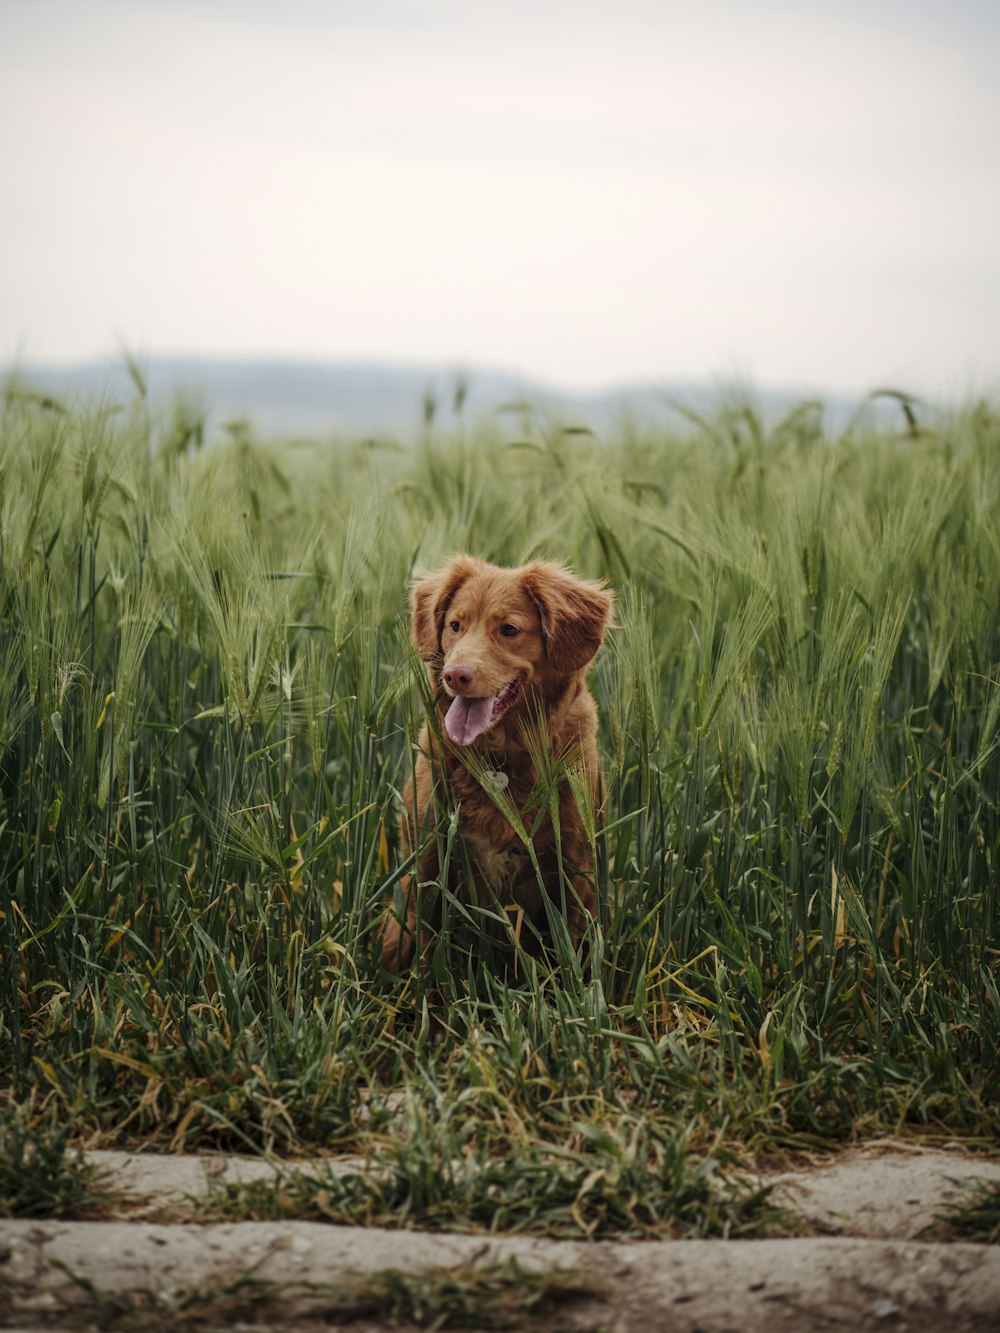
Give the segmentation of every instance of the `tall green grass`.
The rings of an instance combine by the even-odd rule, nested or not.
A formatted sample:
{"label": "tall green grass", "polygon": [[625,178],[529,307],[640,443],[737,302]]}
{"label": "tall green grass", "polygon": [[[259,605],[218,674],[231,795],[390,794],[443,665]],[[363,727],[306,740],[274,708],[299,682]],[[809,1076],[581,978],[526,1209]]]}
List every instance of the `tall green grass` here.
{"label": "tall green grass", "polygon": [[[433,1116],[394,1120],[390,1092],[467,1111],[458,1150],[511,1156],[558,1150],[586,1156],[640,1132],[695,1152],[725,1141],[754,1149],[901,1128],[988,1137],[1000,1127],[1000,903],[1000,416],[980,405],[914,436],[861,430],[829,440],[809,404],[770,429],[744,404],[674,434],[630,425],[606,441],[527,417],[514,437],[501,420],[450,439],[427,432],[412,449],[385,442],[269,445],[239,426],[211,446],[183,409],[159,423],[145,402],[67,409],[8,389],[0,425],[0,1065],[9,1098],[107,1141],[298,1150],[319,1145],[413,1146]],[[555,556],[617,588],[619,621],[592,677],[602,716],[608,810],[597,838],[601,909],[586,962],[512,962],[497,906],[451,904],[433,975],[379,976],[372,927],[398,881],[397,806],[426,702],[403,623],[407,577],[461,548],[504,564]]]}

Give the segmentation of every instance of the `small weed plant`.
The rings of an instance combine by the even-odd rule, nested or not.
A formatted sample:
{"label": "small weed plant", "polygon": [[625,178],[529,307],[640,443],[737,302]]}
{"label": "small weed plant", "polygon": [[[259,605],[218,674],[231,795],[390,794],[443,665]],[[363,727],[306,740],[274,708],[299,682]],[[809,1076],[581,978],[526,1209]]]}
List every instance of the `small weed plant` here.
{"label": "small weed plant", "polygon": [[351,1326],[497,1330],[553,1328],[552,1318],[583,1301],[601,1302],[601,1288],[591,1277],[572,1269],[537,1270],[524,1268],[514,1259],[481,1261],[417,1271],[388,1269],[352,1276],[337,1284],[273,1283],[248,1272],[214,1284],[159,1293],[141,1288],[111,1294],[69,1272],[55,1315],[63,1329],[99,1330],[103,1333],[208,1333],[227,1328],[285,1328],[291,1319],[297,1329]]}
{"label": "small weed plant", "polygon": [[68,1148],[69,1127],[56,1128],[46,1124],[31,1123],[24,1109],[12,1108],[0,1116],[0,1218],[42,1218],[75,1219],[94,1217],[106,1211],[115,1201],[107,1178],[78,1152]]}
{"label": "small weed plant", "polygon": [[930,1230],[939,1237],[950,1241],[996,1245],[1000,1244],[1000,1181],[983,1181],[969,1182],[963,1190],[963,1197],[953,1207],[937,1216],[936,1226]]}

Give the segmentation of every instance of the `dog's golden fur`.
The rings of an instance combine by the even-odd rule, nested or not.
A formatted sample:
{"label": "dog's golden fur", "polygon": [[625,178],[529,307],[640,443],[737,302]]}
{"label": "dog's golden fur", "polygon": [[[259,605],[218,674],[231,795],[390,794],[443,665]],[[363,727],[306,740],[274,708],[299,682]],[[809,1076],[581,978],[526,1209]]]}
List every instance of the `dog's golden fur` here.
{"label": "dog's golden fur", "polygon": [[[417,945],[417,897],[421,885],[440,875],[433,837],[427,835],[434,822],[433,786],[444,773],[452,799],[460,806],[460,828],[472,862],[504,904],[523,914],[537,931],[544,931],[547,915],[541,884],[554,905],[565,903],[570,931],[575,937],[595,909],[590,843],[569,784],[561,785],[559,804],[560,849],[548,814],[531,838],[541,873],[537,876],[517,834],[464,759],[470,750],[505,783],[505,794],[522,813],[536,780],[525,725],[541,719],[553,758],[576,751],[596,803],[598,791],[597,714],[585,675],[603,640],[613,607],[612,595],[599,584],[579,579],[559,564],[537,561],[515,569],[504,569],[468,556],[456,556],[439,570],[416,581],[411,587],[412,638],[428,667],[440,722],[440,741],[428,725],[422,729],[414,780],[407,785],[400,837],[404,853],[420,848],[419,868],[405,883],[402,919],[390,910],[381,925],[382,963],[390,972],[409,966]],[[568,894],[560,883],[559,851],[572,890]],[[525,826],[530,830],[538,812],[525,812]]]}

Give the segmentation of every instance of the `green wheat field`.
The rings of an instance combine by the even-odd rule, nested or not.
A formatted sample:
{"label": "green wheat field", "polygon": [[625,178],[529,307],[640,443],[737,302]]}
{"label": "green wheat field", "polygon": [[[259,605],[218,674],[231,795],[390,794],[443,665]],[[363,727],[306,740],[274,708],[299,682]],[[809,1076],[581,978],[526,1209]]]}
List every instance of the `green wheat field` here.
{"label": "green wheat field", "polygon": [[[20,1184],[23,1215],[87,1193],[73,1145],[365,1156],[364,1174],[289,1173],[284,1188],[215,1190],[214,1213],[575,1235],[748,1233],[767,1220],[767,1198],[739,1175],[749,1160],[888,1133],[989,1146],[1000,1130],[1000,416],[985,403],[935,419],[824,434],[819,406],[807,402],[771,427],[745,402],[667,428],[626,424],[602,439],[526,410],[446,433],[429,420],[417,442],[261,442],[240,422],[211,442],[194,412],[154,413],[138,376],[131,401],[72,407],[8,386],[0,432],[0,1178]],[[617,594],[616,626],[590,677],[600,708],[607,809],[594,826],[600,914],[581,957],[558,932],[548,957],[516,959],[502,903],[444,898],[444,927],[423,969],[395,979],[379,973],[374,927],[400,887],[397,809],[429,698],[405,625],[407,579],[461,550],[507,565],[546,556],[608,581]],[[461,858],[456,822],[444,819],[438,836]]]}

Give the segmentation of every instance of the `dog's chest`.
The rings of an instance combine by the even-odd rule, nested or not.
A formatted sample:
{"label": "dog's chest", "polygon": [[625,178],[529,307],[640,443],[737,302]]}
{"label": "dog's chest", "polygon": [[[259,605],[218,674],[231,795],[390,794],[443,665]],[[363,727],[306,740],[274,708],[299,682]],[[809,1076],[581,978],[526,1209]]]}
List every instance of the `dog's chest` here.
{"label": "dog's chest", "polygon": [[510,846],[498,848],[489,838],[472,833],[466,833],[465,838],[471,857],[493,890],[498,894],[510,889],[515,879],[523,868],[525,859],[524,853]]}
{"label": "dog's chest", "polygon": [[[461,833],[470,857],[483,881],[500,897],[520,897],[516,886],[526,878],[533,879],[529,854],[506,817],[505,810],[512,806],[524,817],[524,804],[534,784],[534,772],[530,765],[513,763],[508,756],[507,762],[495,762],[475,776],[463,766],[456,766],[449,775],[450,786],[459,803]],[[545,835],[545,827],[535,830],[536,839]]]}

